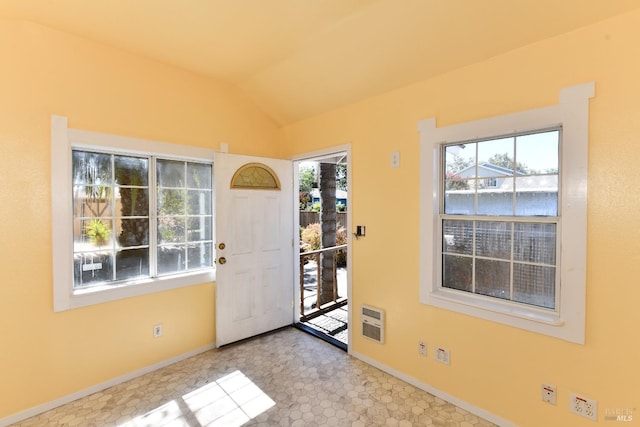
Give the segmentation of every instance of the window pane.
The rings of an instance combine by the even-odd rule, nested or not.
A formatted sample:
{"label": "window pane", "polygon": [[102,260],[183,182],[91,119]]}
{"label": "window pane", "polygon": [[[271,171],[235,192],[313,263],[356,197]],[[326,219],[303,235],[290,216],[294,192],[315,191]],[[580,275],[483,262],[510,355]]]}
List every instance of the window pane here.
{"label": "window pane", "polygon": [[113,280],[113,263],[111,253],[108,251],[104,252],[94,252],[90,253],[74,254],[74,288],[81,288],[108,282]]}
{"label": "window pane", "polygon": [[[168,274],[196,268],[211,267],[213,260],[212,252],[213,226],[212,203],[212,166],[208,164],[203,164],[169,160],[158,160],[158,178],[163,184],[158,190],[157,204],[158,214],[158,243],[163,246],[158,249],[158,274]],[[203,242],[198,245],[184,245],[188,242]],[[167,245],[173,243],[177,245]]]}
{"label": "window pane", "polygon": [[486,257],[506,259],[510,259],[511,249],[511,231],[512,223],[506,222],[492,222],[476,221],[476,255]]}
{"label": "window pane", "polygon": [[546,174],[550,173],[554,174],[558,174],[559,144],[560,131],[556,130],[550,131],[518,136],[516,139],[516,152],[518,163],[526,165],[525,169],[520,167],[519,171],[524,174]]}
{"label": "window pane", "polygon": [[116,279],[119,280],[131,279],[145,277],[149,276],[149,248],[139,248],[137,249],[132,249],[119,251],[116,256]]}
{"label": "window pane", "polygon": [[556,265],[556,224],[538,223],[516,223],[514,226],[514,260],[519,261],[552,265]]}
{"label": "window pane", "polygon": [[89,244],[89,239],[84,232],[84,227],[86,220],[80,220],[74,219],[73,224],[73,232],[74,252],[78,252],[84,250],[82,247],[83,244]]}
{"label": "window pane", "polygon": [[481,259],[476,259],[476,282],[475,293],[505,299],[510,299],[510,262]]}
{"label": "window pane", "polygon": [[445,182],[445,190],[448,191],[454,191],[452,192],[463,190],[473,190],[475,187],[475,179],[470,179],[462,178],[457,175],[447,175]]}
{"label": "window pane", "polygon": [[506,176],[513,175],[514,159],[514,137],[496,139],[478,142],[478,176],[492,176],[499,175]]}
{"label": "window pane", "polygon": [[157,185],[161,187],[184,187],[186,183],[185,176],[185,162],[180,161],[166,160],[158,159],[156,163],[157,169]]}
{"label": "window pane", "polygon": [[185,222],[186,218],[177,216],[178,217],[158,217],[158,244],[173,243],[180,243],[185,242]]}
{"label": "window pane", "polygon": [[75,251],[90,250],[107,250],[113,247],[113,235],[112,230],[113,220],[102,218],[93,218],[91,219],[85,219],[74,221],[74,232],[75,235],[76,231],[79,235],[74,236],[74,242],[84,247],[76,247]]}
{"label": "window pane", "polygon": [[197,190],[188,190],[188,199],[187,214],[192,215],[211,215],[212,208],[211,197],[212,194],[211,191]]}
{"label": "window pane", "polygon": [[207,268],[212,266],[212,253],[213,255],[212,247],[212,243],[202,243],[194,245],[189,245],[187,250],[188,262],[188,268],[190,269]]}
{"label": "window pane", "polygon": [[475,213],[475,192],[472,190],[457,190],[452,188],[445,190],[444,212],[447,214],[456,214],[471,215]]}
{"label": "window pane", "polygon": [[513,216],[513,178],[500,178],[495,180],[497,180],[495,188],[486,188],[478,190],[478,215],[492,215],[496,216],[501,215]]}
{"label": "window pane", "polygon": [[475,210],[474,196],[475,178],[476,143],[470,143],[468,144],[451,145],[445,147],[444,165],[445,173],[445,183],[444,181],[445,195],[444,212],[448,214],[473,214]]}
{"label": "window pane", "polygon": [[195,241],[212,240],[212,217],[192,217],[188,219],[188,227],[187,231],[188,239],[191,242]]}
{"label": "window pane", "polygon": [[459,256],[447,255],[443,255],[443,287],[471,292],[472,290],[472,258]]}
{"label": "window pane", "polygon": [[447,176],[453,176],[469,178],[474,176],[475,172],[476,148],[476,143],[469,143],[465,144],[450,145],[445,147],[445,170]]}
{"label": "window pane", "polygon": [[149,244],[149,218],[135,218],[133,219],[120,219],[116,228],[118,243],[123,247],[141,246]]}
{"label": "window pane", "polygon": [[157,209],[159,215],[181,215],[185,214],[185,190],[181,189],[163,189],[158,191]]}
{"label": "window pane", "polygon": [[[106,231],[109,223],[103,221],[103,226],[93,225],[94,219],[84,218],[86,219],[76,219],[73,221],[74,237],[74,252],[90,251],[93,250],[98,246],[104,246],[109,243],[105,243],[104,239],[99,239],[98,236],[93,237],[93,233],[89,233],[87,232],[94,228],[105,228],[104,233],[111,234]],[[97,231],[96,234],[100,234]]]}
{"label": "window pane", "polygon": [[119,190],[119,201],[120,208],[118,213],[122,216],[149,216],[149,208],[148,189],[140,188],[121,187]]}
{"label": "window pane", "polygon": [[73,184],[82,184],[102,186],[106,185],[108,186],[112,184],[112,177],[111,160],[112,156],[109,154],[97,153],[74,150],[72,154],[73,170]]}
{"label": "window pane", "polygon": [[555,309],[555,268],[522,264],[516,263],[514,266],[514,291],[513,300],[519,302],[530,304],[551,309]]}
{"label": "window pane", "polygon": [[148,159],[144,158],[124,156],[114,156],[115,176],[116,182],[118,185],[129,186],[148,186]]}
{"label": "window pane", "polygon": [[108,186],[84,185],[73,185],[73,198],[74,216],[87,218],[92,217],[112,216],[112,187]]}
{"label": "window pane", "polygon": [[191,163],[187,163],[188,184],[188,188],[210,189],[212,188],[212,169],[211,165],[205,164]]}
{"label": "window pane", "polygon": [[444,220],[443,223],[443,251],[449,253],[453,253],[471,255],[473,254],[473,249],[472,245],[473,239],[473,221]]}
{"label": "window pane", "polygon": [[557,216],[558,210],[558,175],[533,175],[535,176],[520,177],[516,178],[516,215],[521,216]]}
{"label": "window pane", "polygon": [[186,267],[186,260],[185,251],[183,246],[166,246],[162,247],[159,247],[157,252],[158,274],[166,274],[184,271]]}

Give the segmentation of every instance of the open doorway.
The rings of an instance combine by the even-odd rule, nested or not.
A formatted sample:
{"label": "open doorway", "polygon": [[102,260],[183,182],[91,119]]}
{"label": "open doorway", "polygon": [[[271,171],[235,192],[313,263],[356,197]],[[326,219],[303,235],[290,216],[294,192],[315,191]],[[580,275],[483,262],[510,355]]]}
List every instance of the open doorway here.
{"label": "open doorway", "polygon": [[296,326],[346,350],[349,342],[349,315],[350,273],[349,246],[350,241],[349,188],[349,173],[348,150],[341,150],[294,161],[294,173],[297,178],[298,208],[297,213],[298,221],[297,270],[298,274],[296,315]]}

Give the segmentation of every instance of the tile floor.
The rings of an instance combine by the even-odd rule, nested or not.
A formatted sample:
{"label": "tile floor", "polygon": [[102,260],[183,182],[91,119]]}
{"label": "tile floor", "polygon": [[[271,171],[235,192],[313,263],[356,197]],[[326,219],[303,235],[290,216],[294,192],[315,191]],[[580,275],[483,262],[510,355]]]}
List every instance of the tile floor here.
{"label": "tile floor", "polygon": [[237,344],[206,352],[151,373],[78,400],[22,422],[15,426],[115,426],[122,427],[145,426],[336,426],[440,426],[451,427],[492,426],[494,425],[354,358],[337,348],[294,328],[285,329]]}

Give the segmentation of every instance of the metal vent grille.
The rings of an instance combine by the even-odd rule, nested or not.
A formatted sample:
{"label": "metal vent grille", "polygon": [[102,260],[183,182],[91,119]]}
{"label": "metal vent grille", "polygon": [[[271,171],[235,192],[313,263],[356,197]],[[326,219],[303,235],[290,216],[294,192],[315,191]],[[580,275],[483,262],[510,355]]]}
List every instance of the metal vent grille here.
{"label": "metal vent grille", "polygon": [[381,312],[376,310],[364,307],[362,309],[362,314],[366,316],[374,318],[378,320],[382,319],[381,318]]}
{"label": "metal vent grille", "polygon": [[361,334],[365,337],[381,344],[384,343],[384,311],[373,307],[363,305],[361,308]]}

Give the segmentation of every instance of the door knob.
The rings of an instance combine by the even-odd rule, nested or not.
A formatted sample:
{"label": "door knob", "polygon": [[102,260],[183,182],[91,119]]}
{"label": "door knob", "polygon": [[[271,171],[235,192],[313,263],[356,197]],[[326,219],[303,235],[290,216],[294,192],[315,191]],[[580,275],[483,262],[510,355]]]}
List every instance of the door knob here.
{"label": "door knob", "polygon": [[219,243],[218,248],[221,250],[225,249],[226,246],[225,243]]}
{"label": "door knob", "polygon": [[225,257],[221,257],[218,259],[218,263],[221,264],[221,265],[226,263],[226,259]]}

